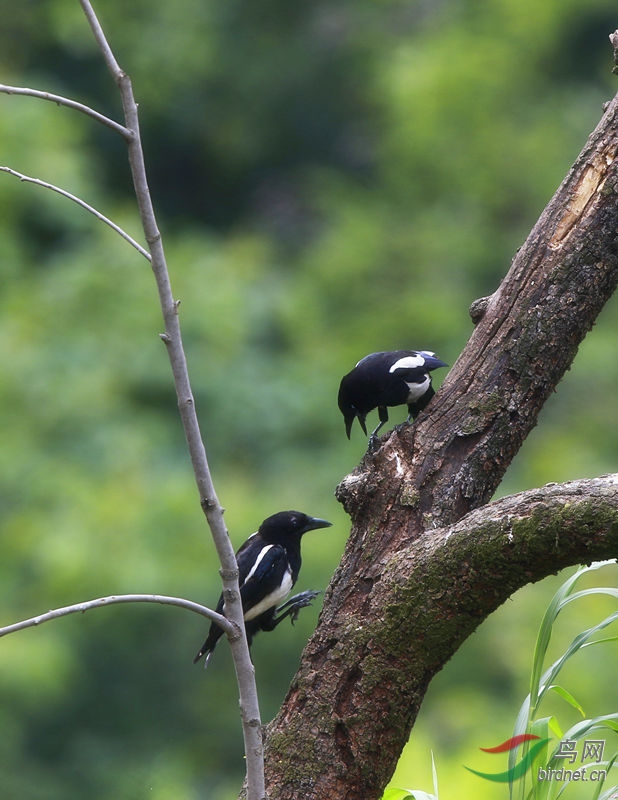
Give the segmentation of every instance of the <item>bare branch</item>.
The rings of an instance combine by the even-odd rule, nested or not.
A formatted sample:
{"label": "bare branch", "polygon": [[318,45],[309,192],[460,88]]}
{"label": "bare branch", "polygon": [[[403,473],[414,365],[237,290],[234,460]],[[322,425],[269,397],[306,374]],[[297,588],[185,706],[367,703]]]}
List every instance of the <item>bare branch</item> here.
{"label": "bare branch", "polygon": [[99,21],[89,0],[80,0],[80,4],[93,33],[96,42],[102,54],[106,64],[112,75],[117,79],[124,74],[117,61],[107,40]]}
{"label": "bare branch", "polygon": [[37,178],[27,176],[13,169],[6,166],[0,166],[0,171],[7,173],[17,178],[21,181],[31,183],[55,192],[77,204],[114,230],[150,262],[152,257],[144,248],[125,231],[119,226],[92,206],[73,194],[55,185]]}
{"label": "bare branch", "polygon": [[[537,421],[540,410],[572,362],[580,344],[618,285],[618,202],[618,98],[616,94],[564,180],[512,262],[511,269],[489,300],[473,310],[476,324],[469,341],[428,408],[414,424],[395,427],[340,485],[336,494],[354,521],[340,566],[329,587],[316,632],[308,644],[289,695],[269,729],[267,751],[269,793],[291,800],[306,798],[306,786],[311,780],[312,800],[342,796],[380,798],[408,736],[429,681],[473,628],[511,592],[533,579],[570,564],[618,556],[616,513],[593,502],[581,508],[582,525],[569,518],[570,505],[556,512],[550,536],[526,523],[520,525],[521,559],[509,545],[509,532],[481,547],[481,535],[470,538],[470,554],[455,547],[455,537],[422,564],[424,573],[414,589],[386,579],[387,568],[405,577],[411,565],[400,553],[416,539],[419,548],[433,537],[432,531],[443,530],[490,500],[520,446]],[[413,633],[405,613],[415,602],[427,612]],[[282,755],[283,743],[295,743],[291,760]]]}
{"label": "bare branch", "polygon": [[89,610],[124,603],[152,603],[176,606],[183,608],[206,617],[219,625],[228,636],[236,634],[236,628],[227,618],[209,608],[194,602],[181,598],[162,595],[140,594],[127,594],[123,595],[108,596],[55,609],[34,617],[0,628],[0,637],[65,616],[76,613],[83,613]]}
{"label": "bare branch", "polygon": [[[351,572],[364,585],[364,597],[342,617],[332,605],[333,584],[327,591],[320,622],[303,655],[302,663],[278,717],[270,724],[266,748],[270,795],[288,800],[307,800],[307,785],[311,785],[311,800],[329,800],[334,797],[380,798],[419,709],[429,683],[470,634],[517,589],[572,565],[615,559],[618,555],[618,475],[553,484],[506,497],[473,511],[453,525],[428,530],[379,561],[371,579],[344,560],[337,573]],[[369,601],[381,611],[369,614]],[[371,753],[371,770],[362,770]],[[393,702],[394,694],[406,701]]]}
{"label": "bare branch", "polygon": [[248,800],[262,800],[265,796],[262,730],[254,669],[248,648],[238,581],[238,569],[234,552],[223,517],[224,511],[216,494],[198,421],[179,324],[178,305],[173,296],[164,250],[149,189],[140,133],[138,110],[129,76],[121,69],[113,54],[89,0],[79,0],[110,73],[119,87],[122,100],[126,126],[133,133],[128,143],[128,154],[135,192],[146,240],[152,256],[151,264],[156,281],[165,327],[162,339],[166,346],[174,379],[179,409],[202,507],[209,525],[220,562],[225,601],[224,614],[240,630],[240,636],[229,638],[237,679],[246,759]]}
{"label": "bare branch", "polygon": [[24,87],[17,87],[8,85],[0,84],[0,93],[11,95],[31,96],[32,97],[49,101],[81,112],[113,130],[121,135],[128,141],[132,138],[132,132],[122,125],[100,113],[86,105],[60,95]]}

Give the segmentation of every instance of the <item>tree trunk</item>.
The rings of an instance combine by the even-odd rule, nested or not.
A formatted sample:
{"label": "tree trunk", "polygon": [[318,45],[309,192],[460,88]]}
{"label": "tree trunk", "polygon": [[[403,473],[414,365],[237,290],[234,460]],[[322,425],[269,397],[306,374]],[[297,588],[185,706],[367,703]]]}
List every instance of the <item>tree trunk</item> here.
{"label": "tree trunk", "polygon": [[618,555],[618,488],[615,479],[580,482],[529,492],[472,511],[487,503],[536,420],[542,406],[572,362],[579,345],[618,283],[618,95],[517,255],[497,292],[470,310],[477,327],[440,390],[415,425],[398,426],[339,486],[336,493],[354,522],[344,556],[326,594],[323,612],[279,715],[269,727],[266,745],[266,769],[270,800],[331,800],[335,798],[378,799],[395,768],[430,681],[472,631],[516,589],[569,565]]}

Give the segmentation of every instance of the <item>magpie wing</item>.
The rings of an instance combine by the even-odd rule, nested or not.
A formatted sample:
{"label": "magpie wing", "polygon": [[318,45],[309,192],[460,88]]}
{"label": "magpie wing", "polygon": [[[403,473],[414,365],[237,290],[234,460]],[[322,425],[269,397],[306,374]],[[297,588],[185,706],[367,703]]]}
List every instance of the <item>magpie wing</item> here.
{"label": "magpie wing", "polygon": [[[242,586],[246,580],[250,570],[255,561],[255,557],[259,552],[262,546],[257,538],[257,532],[249,537],[241,546],[237,551],[235,555],[239,572],[239,585]],[[224,605],[224,598],[223,593],[221,593],[215,610],[219,613],[223,613]]]}
{"label": "magpie wing", "polygon": [[253,554],[250,561],[243,563],[241,569],[241,561],[239,557],[239,570],[241,574],[240,591],[243,607],[246,613],[252,608],[268,598],[272,597],[272,606],[276,605],[282,597],[286,596],[291,587],[290,569],[286,552],[282,546],[274,544],[264,545]]}

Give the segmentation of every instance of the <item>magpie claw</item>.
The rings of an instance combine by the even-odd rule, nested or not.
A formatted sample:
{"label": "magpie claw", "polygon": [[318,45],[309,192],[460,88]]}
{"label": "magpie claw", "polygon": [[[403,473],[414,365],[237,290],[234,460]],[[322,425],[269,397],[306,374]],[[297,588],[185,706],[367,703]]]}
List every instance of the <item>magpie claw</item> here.
{"label": "magpie claw", "polygon": [[380,442],[379,438],[374,431],[370,436],[368,442],[367,452],[372,453],[378,449]]}
{"label": "magpie claw", "polygon": [[[439,368],[446,367],[446,363],[437,358],[433,352],[422,350],[397,350],[371,353],[360,360],[353,369],[341,379],[338,396],[338,406],[344,417],[348,439],[353,421],[357,417],[362,429],[366,435],[366,426],[365,421],[367,414],[377,408],[380,424],[374,432],[374,436],[388,420],[388,408],[406,404],[411,418],[415,418],[428,404],[435,393],[431,381],[431,372]],[[372,435],[369,445],[370,450],[376,447]]]}
{"label": "magpie claw", "polygon": [[312,601],[322,593],[320,591],[310,590],[305,591],[295,595],[288,600],[281,606],[276,609],[279,614],[282,610],[285,612],[281,618],[289,615],[293,625],[298,619],[300,609],[311,605]]}

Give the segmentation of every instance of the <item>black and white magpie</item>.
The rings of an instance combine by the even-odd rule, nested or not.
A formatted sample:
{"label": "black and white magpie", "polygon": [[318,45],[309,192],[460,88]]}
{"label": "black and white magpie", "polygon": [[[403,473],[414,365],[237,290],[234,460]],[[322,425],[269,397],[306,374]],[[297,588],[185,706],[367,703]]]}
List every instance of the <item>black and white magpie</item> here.
{"label": "black and white magpie", "polygon": [[[297,511],[282,511],[271,516],[262,522],[257,532],[251,535],[240,548],[236,554],[239,573],[239,584],[247,638],[250,646],[253,636],[260,630],[271,631],[284,619],[289,616],[295,621],[301,608],[308,606],[320,592],[306,591],[289,598],[282,606],[278,604],[287,597],[296,582],[301,565],[301,538],[306,532],[316,529],[330,527],[332,523]],[[213,621],[207,638],[194,659],[194,664],[205,656],[205,668],[223,631]],[[215,610],[223,614],[224,601],[222,593]]]}
{"label": "black and white magpie", "polygon": [[360,360],[353,369],[343,377],[339,389],[338,404],[344,418],[346,432],[349,439],[353,422],[356,417],[363,431],[367,435],[366,416],[372,409],[378,408],[380,423],[371,435],[370,440],[374,439],[380,429],[388,420],[387,407],[407,404],[409,413],[408,420],[414,419],[427,405],[435,393],[432,386],[430,372],[438,368],[449,366],[429,351],[399,350],[373,353]]}

